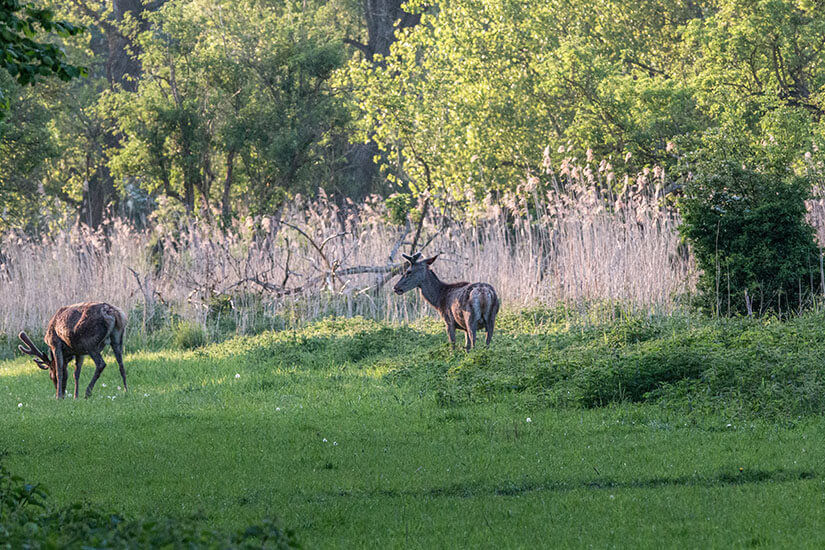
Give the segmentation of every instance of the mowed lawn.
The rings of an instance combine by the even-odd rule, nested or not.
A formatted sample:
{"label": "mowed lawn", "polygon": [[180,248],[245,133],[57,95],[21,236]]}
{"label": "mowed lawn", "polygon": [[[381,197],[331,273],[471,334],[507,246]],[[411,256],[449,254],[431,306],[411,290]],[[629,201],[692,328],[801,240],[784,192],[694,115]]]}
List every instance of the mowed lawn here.
{"label": "mowed lawn", "polygon": [[[817,413],[783,422],[750,417],[729,419],[721,413],[697,418],[655,403],[620,403],[596,408],[550,407],[533,393],[500,385],[458,400],[443,388],[473,361],[507,360],[515,370],[525,354],[577,338],[563,328],[525,334],[505,323],[491,350],[450,352],[437,323],[399,328],[357,320],[323,322],[303,330],[242,338],[192,351],[138,351],[125,355],[130,393],[124,396],[113,357],[89,400],[56,402],[49,377],[23,358],[0,363],[0,449],[11,472],[44,484],[59,504],[85,501],[123,515],[175,516],[222,528],[239,528],[265,517],[279,517],[306,547],[745,547],[825,547],[825,421]],[[88,360],[80,380],[84,389],[94,369]]]}

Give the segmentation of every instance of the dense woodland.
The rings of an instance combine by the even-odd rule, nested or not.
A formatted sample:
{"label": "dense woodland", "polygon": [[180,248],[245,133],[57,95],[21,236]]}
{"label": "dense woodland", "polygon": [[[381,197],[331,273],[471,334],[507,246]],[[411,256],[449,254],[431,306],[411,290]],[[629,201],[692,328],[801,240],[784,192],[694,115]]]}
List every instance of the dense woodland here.
{"label": "dense woodland", "polygon": [[86,30],[59,38],[34,24],[40,38],[60,46],[68,64],[87,69],[88,76],[65,81],[42,77],[35,86],[21,85],[3,71],[0,80],[8,110],[0,128],[0,225],[40,230],[65,213],[95,228],[110,214],[141,222],[159,207],[223,220],[274,212],[298,193],[314,194],[320,187],[337,196],[361,199],[371,193],[431,193],[437,200],[469,204],[524,184],[532,175],[572,157],[593,161],[610,185],[621,186],[623,174],[656,168],[666,171],[665,184],[677,185],[688,163],[721,153],[752,168],[821,173],[825,100],[825,4],[818,0],[582,1],[447,0],[436,2],[385,0],[219,1],[59,0],[50,5],[57,19]]}

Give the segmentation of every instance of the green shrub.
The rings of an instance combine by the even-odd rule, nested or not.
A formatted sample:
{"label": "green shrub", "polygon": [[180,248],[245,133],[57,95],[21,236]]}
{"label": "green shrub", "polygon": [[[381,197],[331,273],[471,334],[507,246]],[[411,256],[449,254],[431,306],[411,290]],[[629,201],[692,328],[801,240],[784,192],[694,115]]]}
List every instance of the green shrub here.
{"label": "green shrub", "polygon": [[197,522],[168,518],[126,518],[96,509],[88,505],[76,504],[63,508],[56,508],[51,503],[47,492],[39,485],[27,483],[21,478],[13,475],[0,463],[0,547],[9,548],[248,548],[282,549],[299,547],[292,530],[284,530],[276,520],[266,520],[236,533],[225,533],[201,527]]}
{"label": "green shrub", "polygon": [[179,321],[174,328],[174,345],[179,349],[194,349],[203,346],[206,342],[206,335],[205,331],[200,325],[186,321]]}
{"label": "green shrub", "polygon": [[810,183],[806,179],[771,173],[762,173],[744,168],[739,161],[725,161],[702,164],[686,187],[686,195],[680,205],[683,222],[681,230],[692,246],[699,266],[702,270],[698,285],[703,307],[715,314],[736,314],[773,312],[783,314],[811,303],[813,291],[818,289],[819,252],[815,243],[813,229],[805,220],[806,210],[804,202],[810,191]]}

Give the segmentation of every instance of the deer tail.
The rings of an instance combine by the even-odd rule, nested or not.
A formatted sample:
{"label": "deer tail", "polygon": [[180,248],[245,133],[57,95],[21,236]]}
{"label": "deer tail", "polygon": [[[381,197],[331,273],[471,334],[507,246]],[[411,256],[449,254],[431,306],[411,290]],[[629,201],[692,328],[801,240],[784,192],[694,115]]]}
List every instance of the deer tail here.
{"label": "deer tail", "polygon": [[481,316],[485,323],[493,322],[498,310],[498,298],[493,288],[487,285],[480,290],[481,301],[480,308]]}
{"label": "deer tail", "polygon": [[124,311],[120,308],[115,306],[110,306],[112,307],[115,319],[115,327],[118,331],[122,332],[125,328],[127,321],[127,316]]}
{"label": "deer tail", "polygon": [[121,334],[125,328],[127,321],[127,317],[124,311],[118,307],[108,304],[104,304],[107,306],[104,314],[113,320],[112,328]]}
{"label": "deer tail", "polygon": [[483,285],[478,285],[471,293],[469,304],[475,319],[486,326],[490,316],[489,314],[492,306],[495,301],[495,297],[490,293],[490,289]]}

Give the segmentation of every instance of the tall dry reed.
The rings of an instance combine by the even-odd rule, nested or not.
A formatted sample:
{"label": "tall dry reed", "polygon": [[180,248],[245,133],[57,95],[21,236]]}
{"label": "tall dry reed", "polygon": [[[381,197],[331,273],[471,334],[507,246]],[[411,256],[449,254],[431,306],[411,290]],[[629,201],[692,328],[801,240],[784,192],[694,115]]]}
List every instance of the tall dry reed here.
{"label": "tall dry reed", "polygon": [[[377,273],[343,274],[360,266],[386,266],[399,262],[400,252],[407,252],[418,229],[414,222],[402,228],[389,223],[383,203],[375,197],[360,205],[339,206],[324,195],[311,201],[297,199],[275,217],[240,221],[227,230],[191,221],[172,226],[159,223],[150,230],[138,231],[119,219],[110,221],[100,233],[72,226],[35,240],[14,234],[4,236],[0,245],[0,331],[9,337],[22,329],[39,330],[61,305],[88,300],[110,301],[131,312],[130,330],[144,333],[179,318],[206,325],[229,320],[238,332],[296,324],[327,315],[361,316],[392,321],[408,321],[431,313],[418,296],[394,296],[388,276]],[[496,287],[506,307],[564,304],[585,312],[591,304],[612,303],[643,311],[671,312],[678,307],[678,297],[692,289],[694,265],[677,234],[678,217],[662,203],[660,189],[651,181],[630,182],[619,196],[602,190],[582,172],[572,174],[564,167],[540,181],[532,175],[517,191],[466,206],[473,219],[452,219],[444,208],[430,207],[423,221],[418,241],[426,254],[440,254],[434,268],[442,280],[488,281]]]}

